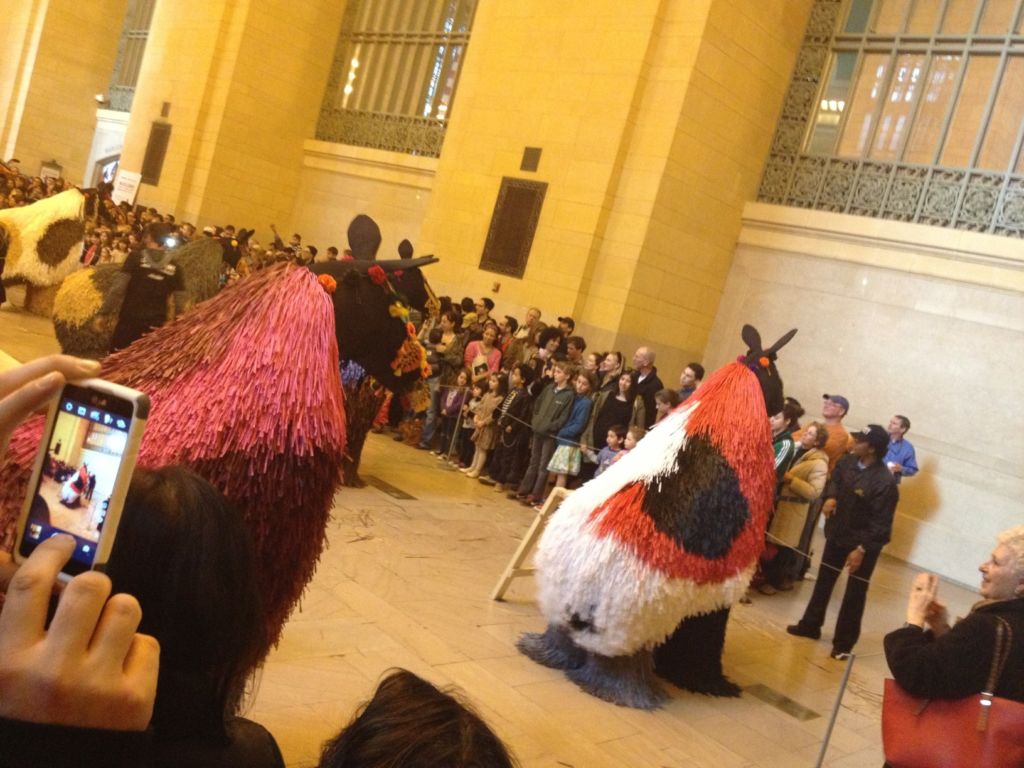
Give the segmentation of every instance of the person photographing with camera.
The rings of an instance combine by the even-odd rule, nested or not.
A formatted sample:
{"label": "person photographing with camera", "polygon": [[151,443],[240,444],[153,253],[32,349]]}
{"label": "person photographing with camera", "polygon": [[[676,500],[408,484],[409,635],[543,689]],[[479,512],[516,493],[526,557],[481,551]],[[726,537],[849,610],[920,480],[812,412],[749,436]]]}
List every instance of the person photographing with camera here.
{"label": "person photographing with camera", "polygon": [[[16,569],[7,552],[0,552],[0,593],[4,593],[0,625],[0,766],[135,765],[148,746],[146,730],[153,713],[159,664],[159,645],[153,637],[137,633],[142,614],[137,599],[125,594],[112,594],[110,578],[93,570],[79,575],[66,584],[52,620],[46,625],[56,577],[75,549],[74,537],[63,535],[43,541],[21,567]],[[65,382],[97,374],[99,363],[56,354],[0,372],[0,462],[14,427],[58,394]]]}
{"label": "person photographing with camera", "polygon": [[[129,254],[117,276],[117,282],[109,295],[114,301],[123,296],[119,318],[111,340],[110,352],[126,347],[146,333],[169,322],[185,311],[186,289],[184,270],[174,259],[172,249],[178,245],[174,225],[165,223],[152,223],[143,232],[143,248]],[[168,314],[168,300],[174,298],[174,313]],[[103,307],[105,312],[113,311],[114,307]]]}

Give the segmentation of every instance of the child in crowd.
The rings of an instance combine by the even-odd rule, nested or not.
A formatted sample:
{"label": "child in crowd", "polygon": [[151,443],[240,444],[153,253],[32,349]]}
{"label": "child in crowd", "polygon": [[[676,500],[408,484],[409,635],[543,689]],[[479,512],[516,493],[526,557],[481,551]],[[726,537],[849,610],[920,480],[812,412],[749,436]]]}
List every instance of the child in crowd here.
{"label": "child in crowd", "polygon": [[661,389],[655,395],[656,416],[655,423],[657,423],[664,419],[680,402],[680,398],[678,392],[672,389]]}
{"label": "child in crowd", "polygon": [[569,476],[575,477],[579,475],[581,464],[581,452],[578,441],[588,421],[593,403],[590,395],[594,388],[594,376],[585,372],[580,372],[575,379],[575,394],[569,417],[557,434],[556,441],[557,446],[547,467],[548,472],[556,474],[556,487],[565,488]]}
{"label": "child in crowd", "polygon": [[479,478],[489,455],[494,446],[497,432],[495,412],[502,403],[506,394],[506,379],[503,374],[495,372],[490,374],[487,380],[487,391],[482,398],[474,419],[475,430],[471,438],[476,446],[472,464],[465,472],[467,477],[474,478]]}
{"label": "child in crowd", "polygon": [[456,432],[460,415],[468,393],[470,374],[468,370],[462,369],[458,373],[453,384],[440,390],[440,400],[441,404],[439,433],[440,437],[439,448],[432,453],[442,458],[451,453],[457,457],[458,451],[456,446],[453,450],[452,439]]}
{"label": "child in crowd", "polygon": [[531,400],[525,388],[532,380],[533,372],[529,365],[521,362],[513,367],[509,376],[511,387],[498,410],[496,442],[491,459],[488,476],[482,476],[479,481],[488,485],[495,485],[497,491],[502,491],[506,485],[513,485],[521,479],[525,448],[529,444],[530,431],[528,422]]}
{"label": "child in crowd", "polygon": [[597,468],[594,476],[596,477],[603,473],[616,459],[623,449],[623,444],[627,435],[627,428],[623,425],[615,425],[608,430],[606,441],[606,446],[601,449],[596,455]]}
{"label": "child in crowd", "polygon": [[622,449],[614,458],[612,463],[616,462],[620,460],[631,451],[644,436],[647,431],[641,426],[636,425],[629,428],[626,434]]}
{"label": "child in crowd", "polygon": [[458,465],[460,469],[469,467],[474,457],[475,447],[472,436],[476,428],[474,420],[481,405],[484,392],[484,382],[474,382],[471,386],[469,401],[462,406],[462,418],[460,428],[458,459]]}
{"label": "child in crowd", "polygon": [[571,364],[564,361],[555,361],[552,367],[552,384],[543,388],[536,400],[531,425],[532,433],[530,460],[528,468],[513,497],[525,505],[532,506],[543,501],[545,487],[547,479],[547,467],[556,446],[555,436],[569,418],[575,396],[573,388],[569,385],[573,370]]}

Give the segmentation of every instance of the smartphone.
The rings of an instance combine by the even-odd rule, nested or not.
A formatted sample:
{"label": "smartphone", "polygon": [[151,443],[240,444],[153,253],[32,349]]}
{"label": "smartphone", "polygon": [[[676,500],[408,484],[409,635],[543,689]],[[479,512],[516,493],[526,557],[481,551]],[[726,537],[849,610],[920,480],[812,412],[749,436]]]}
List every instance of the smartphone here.
{"label": "smartphone", "polygon": [[136,460],[150,406],[149,398],[141,392],[98,379],[88,379],[67,384],[51,406],[18,525],[14,551],[15,562],[22,562],[47,538],[62,533],[74,536],[76,543],[74,553],[58,578],[65,580],[91,569],[103,570],[112,549],[124,500]]}

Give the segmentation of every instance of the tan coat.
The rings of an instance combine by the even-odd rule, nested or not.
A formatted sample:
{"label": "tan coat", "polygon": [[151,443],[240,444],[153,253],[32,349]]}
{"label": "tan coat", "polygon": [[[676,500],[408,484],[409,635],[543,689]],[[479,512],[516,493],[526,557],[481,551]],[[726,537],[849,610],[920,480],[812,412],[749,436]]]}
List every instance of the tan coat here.
{"label": "tan coat", "polygon": [[818,498],[823,492],[828,474],[829,457],[822,449],[812,448],[803,454],[790,468],[788,473],[793,477],[784,483],[781,489],[774,516],[769,530],[773,537],[770,542],[777,543],[781,542],[791,547],[798,546],[805,522],[810,503]]}

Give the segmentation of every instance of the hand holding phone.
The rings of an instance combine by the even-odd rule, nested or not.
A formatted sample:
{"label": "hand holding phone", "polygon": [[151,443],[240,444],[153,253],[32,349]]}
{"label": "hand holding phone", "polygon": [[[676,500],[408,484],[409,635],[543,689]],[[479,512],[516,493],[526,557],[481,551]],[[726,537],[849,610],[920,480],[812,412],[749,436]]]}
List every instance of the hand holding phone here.
{"label": "hand holding phone", "polygon": [[44,541],[59,534],[70,534],[77,540],[74,554],[64,565],[59,578],[66,580],[90,569],[104,566],[111,552],[123,502],[132,474],[149,408],[149,401],[145,394],[96,378],[66,384],[52,403],[18,523],[13,555],[16,562],[23,562]]}
{"label": "hand holding phone", "polygon": [[55,579],[76,548],[70,536],[57,536],[41,543],[12,578],[0,619],[0,717],[30,722],[113,730],[141,731],[147,727],[152,715],[158,674],[159,646],[154,638],[136,633],[142,611],[134,597],[122,594],[110,597],[111,581],[103,574],[91,572],[75,577],[64,590],[49,630],[45,626],[48,606]]}

